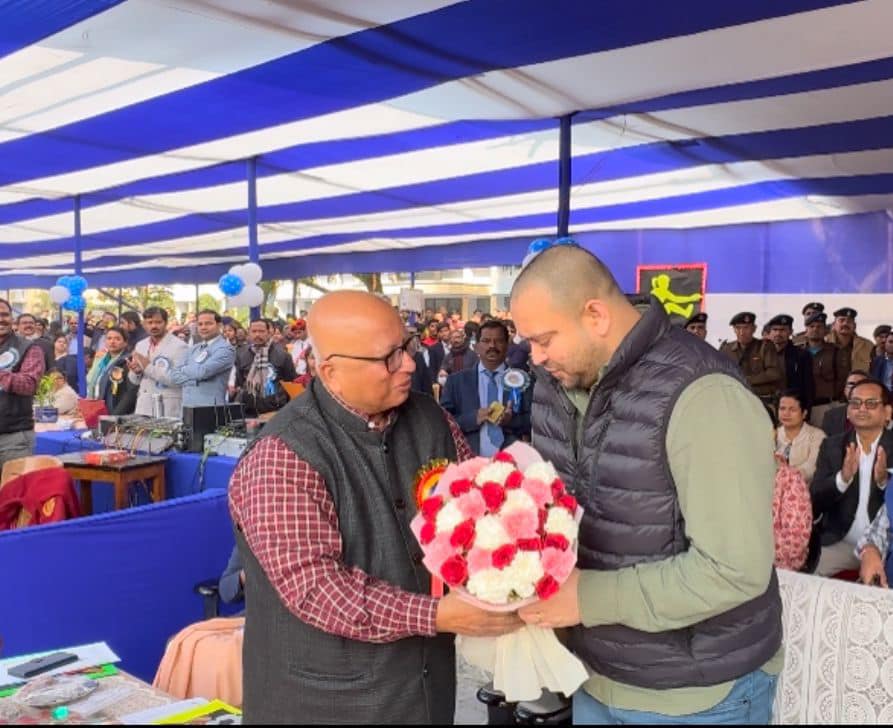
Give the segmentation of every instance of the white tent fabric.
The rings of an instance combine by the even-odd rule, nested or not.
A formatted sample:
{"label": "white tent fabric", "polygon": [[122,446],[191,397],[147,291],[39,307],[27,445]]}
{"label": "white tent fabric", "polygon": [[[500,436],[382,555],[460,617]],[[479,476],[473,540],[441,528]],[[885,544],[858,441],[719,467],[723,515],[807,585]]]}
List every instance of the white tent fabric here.
{"label": "white tent fabric", "polygon": [[[891,208],[893,182],[893,50],[889,38],[893,9],[889,1],[760,0],[726,7],[704,0],[671,4],[641,0],[620,6],[580,2],[414,0],[241,3],[231,0],[130,0],[118,3],[81,1],[77,21],[38,40],[10,31],[0,68],[0,285],[50,280],[72,270],[73,195],[81,196],[85,274],[92,280],[127,282],[131,272],[155,267],[161,280],[193,280],[198,269],[215,278],[221,266],[244,259],[248,237],[246,158],[257,158],[259,239],[262,259],[288,261],[376,251],[397,269],[406,250],[431,249],[414,264],[431,265],[440,246],[552,234],[557,204],[558,116],[574,112],[571,232],[707,226],[836,216]],[[29,26],[57,27],[64,19],[34,15]],[[0,1],[0,28],[9,9]]]}

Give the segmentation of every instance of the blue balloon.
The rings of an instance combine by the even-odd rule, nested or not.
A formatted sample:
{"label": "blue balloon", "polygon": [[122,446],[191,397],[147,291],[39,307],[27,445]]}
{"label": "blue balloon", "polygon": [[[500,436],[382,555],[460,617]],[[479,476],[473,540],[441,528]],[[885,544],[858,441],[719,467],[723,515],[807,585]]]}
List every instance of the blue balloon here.
{"label": "blue balloon", "polygon": [[239,277],[230,273],[222,275],[219,281],[219,288],[223,294],[229,297],[235,296],[242,292],[245,286],[244,281]]}
{"label": "blue balloon", "polygon": [[86,301],[81,295],[72,295],[63,305],[64,309],[76,312],[81,312],[85,310],[86,306]]}
{"label": "blue balloon", "polygon": [[85,278],[79,275],[68,277],[68,284],[66,286],[73,296],[81,296],[87,288],[88,284]]}
{"label": "blue balloon", "polygon": [[69,288],[70,281],[72,277],[67,275],[65,276],[60,276],[55,284],[64,287],[67,289]]}
{"label": "blue balloon", "polygon": [[548,248],[552,246],[552,242],[547,238],[541,238],[534,241],[529,245],[528,250],[528,254],[535,254],[539,253]]}
{"label": "blue balloon", "polygon": [[562,237],[555,240],[554,245],[558,246],[561,245],[569,245],[576,246],[577,244],[573,237]]}

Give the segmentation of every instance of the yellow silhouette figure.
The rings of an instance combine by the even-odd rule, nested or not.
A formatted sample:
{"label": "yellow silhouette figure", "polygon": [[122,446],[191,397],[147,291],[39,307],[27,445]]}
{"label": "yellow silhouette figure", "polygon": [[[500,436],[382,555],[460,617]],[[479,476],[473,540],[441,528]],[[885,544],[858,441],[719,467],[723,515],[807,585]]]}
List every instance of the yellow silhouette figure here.
{"label": "yellow silhouette figure", "polygon": [[[670,289],[671,280],[669,275],[661,274],[654,277],[651,282],[651,295],[655,296],[663,305],[668,315],[677,314],[687,319],[691,317],[694,311],[694,304],[702,300],[701,293],[684,296],[673,293]],[[684,306],[680,304],[689,304]]]}

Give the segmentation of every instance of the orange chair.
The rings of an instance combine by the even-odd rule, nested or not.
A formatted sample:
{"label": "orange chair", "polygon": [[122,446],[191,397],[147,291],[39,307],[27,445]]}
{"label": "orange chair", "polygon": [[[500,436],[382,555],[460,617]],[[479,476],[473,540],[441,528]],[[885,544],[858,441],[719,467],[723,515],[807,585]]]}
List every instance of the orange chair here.
{"label": "orange chair", "polygon": [[305,391],[304,385],[293,382],[281,381],[282,386],[291,401],[300,395]]}

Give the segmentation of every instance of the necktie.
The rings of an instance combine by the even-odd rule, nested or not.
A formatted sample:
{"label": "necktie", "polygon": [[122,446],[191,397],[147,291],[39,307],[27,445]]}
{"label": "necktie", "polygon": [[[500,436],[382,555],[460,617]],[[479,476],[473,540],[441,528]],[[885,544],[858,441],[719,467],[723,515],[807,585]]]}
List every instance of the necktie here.
{"label": "necktie", "polygon": [[[498,388],[496,380],[496,373],[492,371],[485,371],[488,378],[487,389],[487,406],[493,402],[499,401]],[[488,436],[492,444],[498,449],[501,447],[504,441],[504,434],[501,427],[491,423],[487,423],[487,428]]]}

